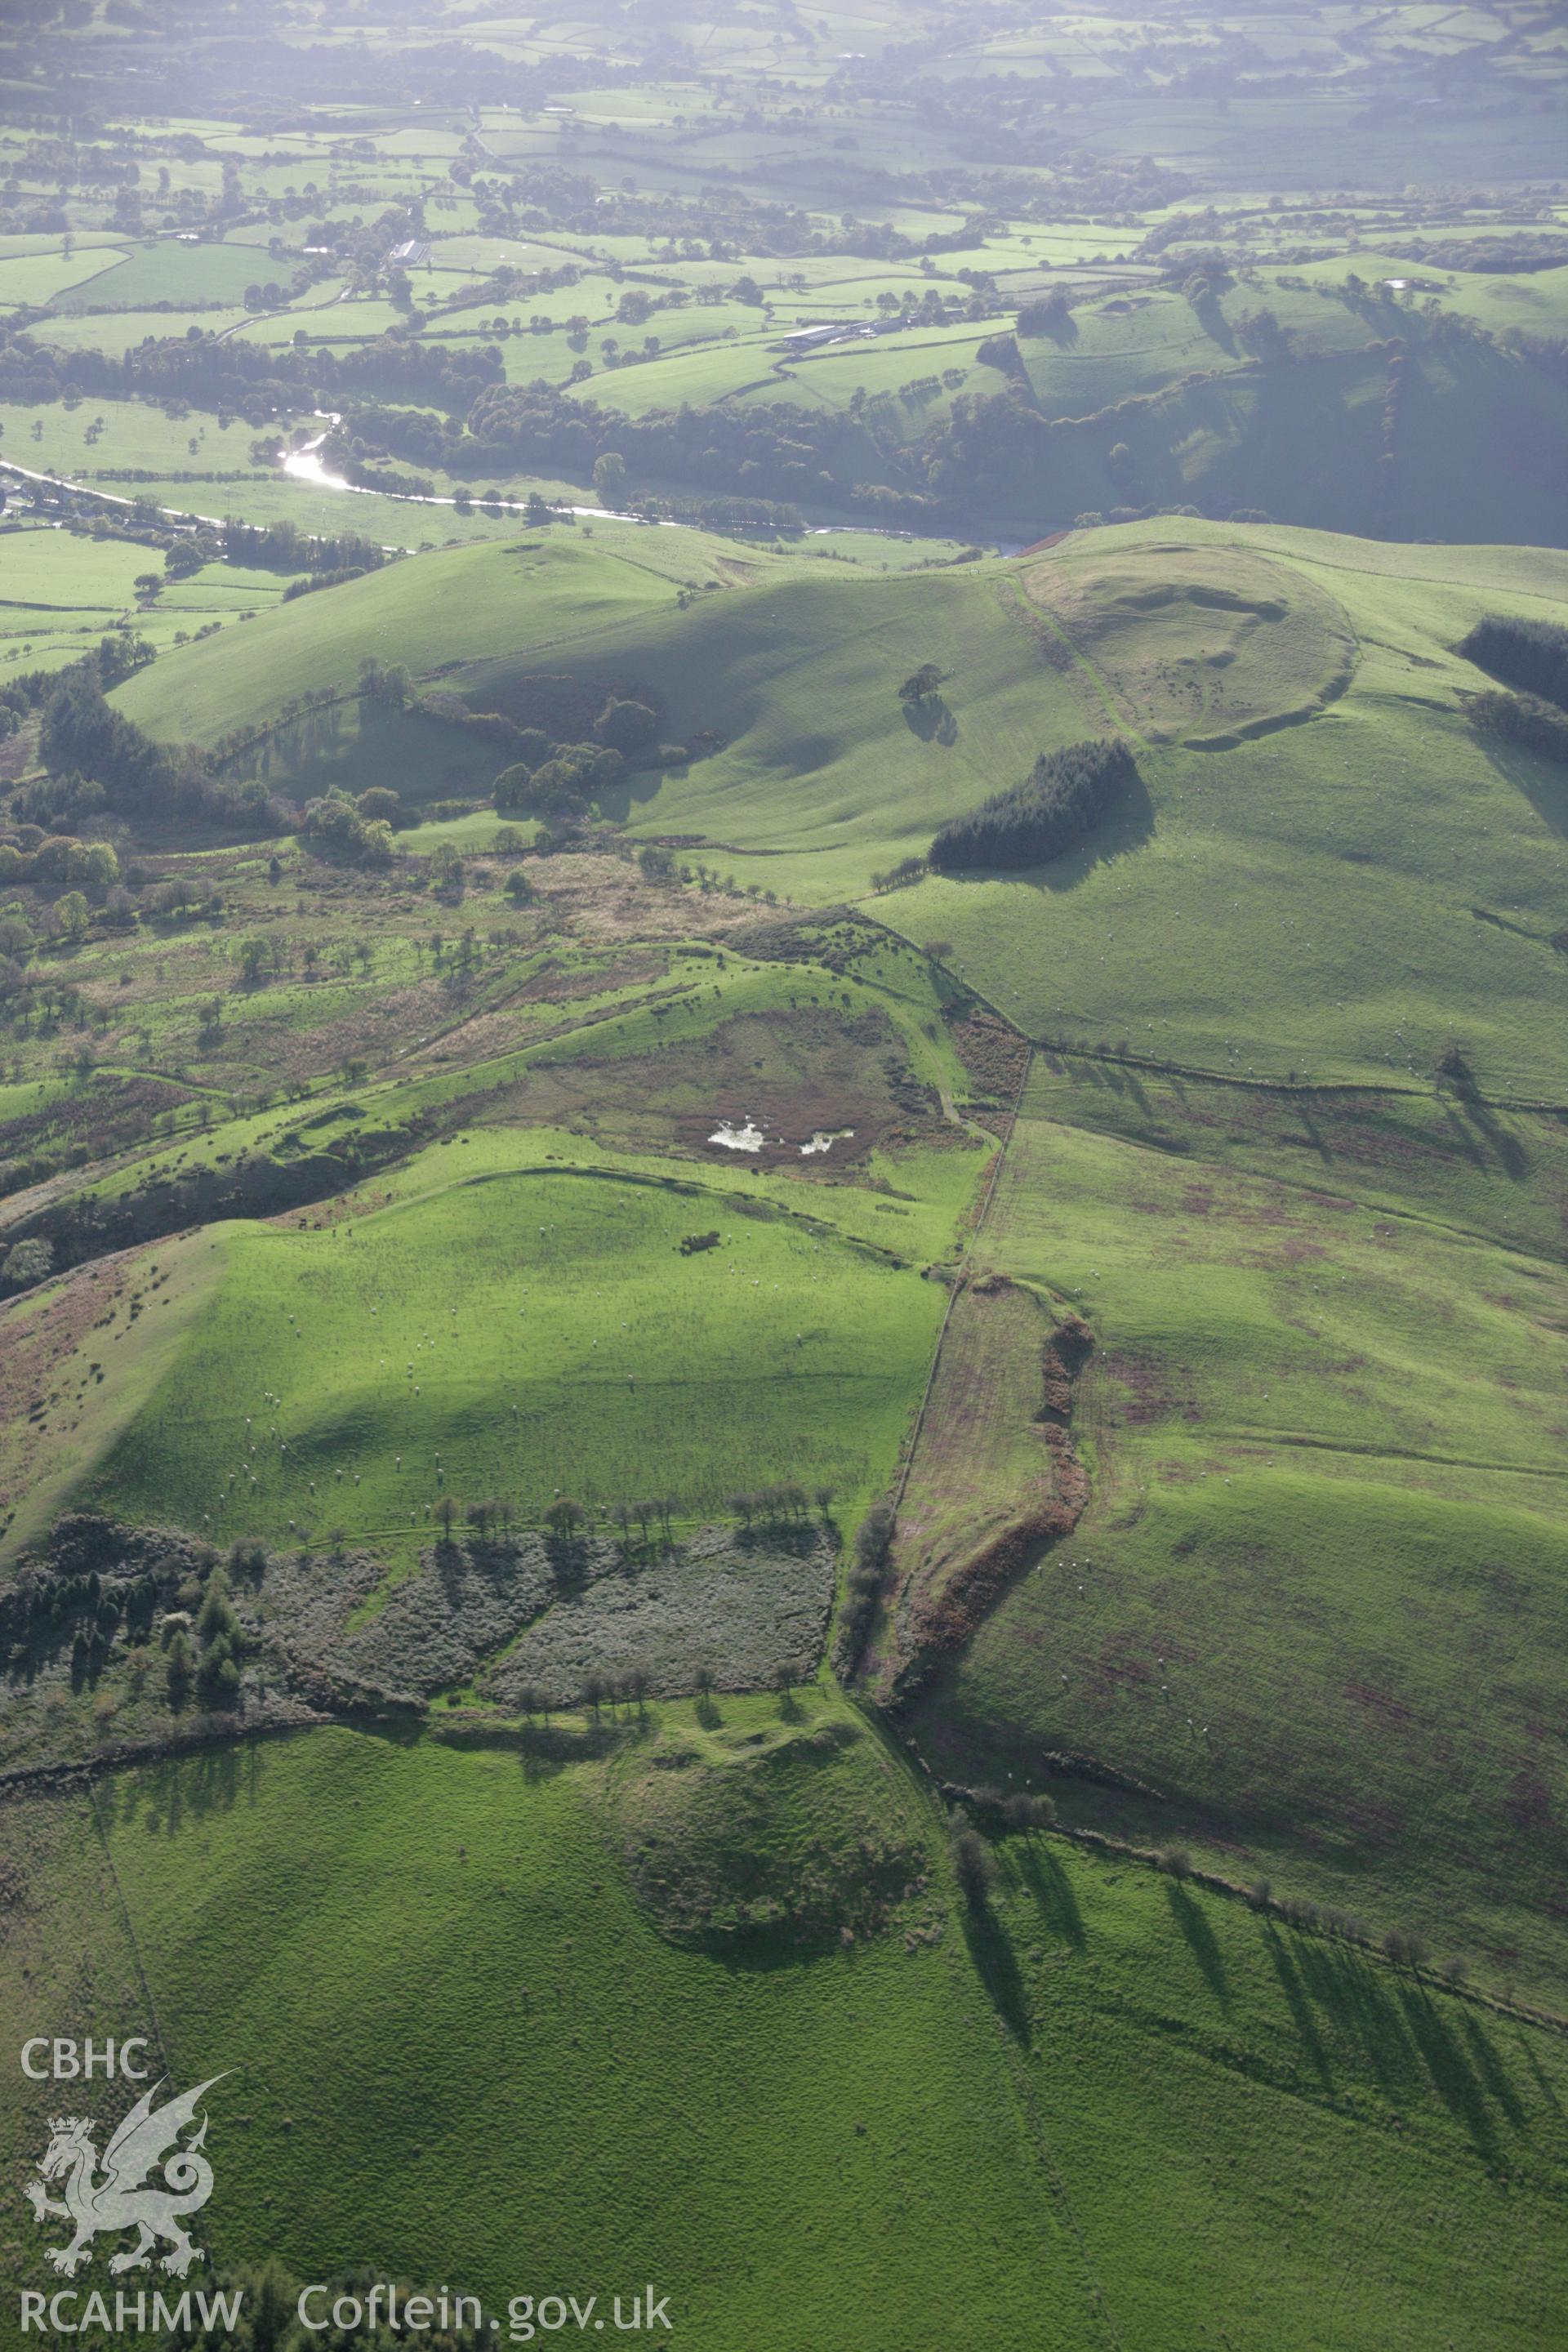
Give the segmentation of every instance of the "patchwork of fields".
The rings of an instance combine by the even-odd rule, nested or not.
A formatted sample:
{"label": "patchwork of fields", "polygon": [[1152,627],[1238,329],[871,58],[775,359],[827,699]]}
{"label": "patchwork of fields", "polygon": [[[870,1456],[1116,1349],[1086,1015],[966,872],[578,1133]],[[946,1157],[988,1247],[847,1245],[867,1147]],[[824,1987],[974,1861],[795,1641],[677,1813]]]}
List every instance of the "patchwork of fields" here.
{"label": "patchwork of fields", "polygon": [[237,2294],[239,2315],[169,2331],[218,2352],[304,2352],[303,2282],[333,2282],[332,2343],[382,2352],[368,2282],[465,2297],[442,2349],[630,2331],[728,2352],[1539,2352],[1563,2333],[1568,1657],[1568,208],[1562,174],[1568,44],[1540,7],[1056,15],[916,0],[510,15],[283,0],[39,0],[0,33],[0,2043],[145,2041],[163,2097],[205,2086],[184,2159],[195,2252],[136,2246],[100,2197],[131,2084],[9,2069],[0,2096],[2,2347],[109,2335],[86,2296],[110,2280]]}

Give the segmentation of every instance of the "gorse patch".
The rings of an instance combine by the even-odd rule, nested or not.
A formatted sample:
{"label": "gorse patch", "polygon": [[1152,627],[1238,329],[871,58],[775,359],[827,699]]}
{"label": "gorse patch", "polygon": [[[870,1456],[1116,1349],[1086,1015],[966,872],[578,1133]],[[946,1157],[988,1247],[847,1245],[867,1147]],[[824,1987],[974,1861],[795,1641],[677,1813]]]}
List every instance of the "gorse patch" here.
{"label": "gorse patch", "polygon": [[1026,782],[987,799],[979,808],[942,827],[932,841],[928,862],[940,874],[981,867],[1031,866],[1059,855],[1093,828],[1122,789],[1139,780],[1135,761],[1124,740],[1089,740],[1040,757]]}

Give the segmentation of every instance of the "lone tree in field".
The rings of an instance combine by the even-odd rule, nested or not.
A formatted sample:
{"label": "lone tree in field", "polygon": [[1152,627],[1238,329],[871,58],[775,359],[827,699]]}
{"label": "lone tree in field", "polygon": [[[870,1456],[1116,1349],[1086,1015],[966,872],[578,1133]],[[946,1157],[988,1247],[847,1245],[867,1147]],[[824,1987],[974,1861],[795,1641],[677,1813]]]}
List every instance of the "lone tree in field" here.
{"label": "lone tree in field", "polygon": [[950,1850],[953,1869],[965,1902],[972,1911],[979,1912],[984,1907],[992,1881],[992,1862],[987,1847],[976,1831],[965,1822],[956,1827],[952,1835]]}
{"label": "lone tree in field", "polygon": [[942,681],[942,672],[937,665],[929,662],[924,664],[902,683],[898,689],[900,700],[907,706],[915,706],[932,698],[937,693]]}
{"label": "lone tree in field", "polygon": [[570,1538],[579,1533],[585,1523],[585,1514],[581,1505],[570,1497],[563,1496],[552,1502],[544,1514],[544,1523],[552,1534],[562,1538]]}
{"label": "lone tree in field", "polygon": [[436,1507],[436,1516],[441,1525],[443,1544],[450,1546],[451,1531],[458,1511],[458,1503],[450,1494],[443,1493]]}

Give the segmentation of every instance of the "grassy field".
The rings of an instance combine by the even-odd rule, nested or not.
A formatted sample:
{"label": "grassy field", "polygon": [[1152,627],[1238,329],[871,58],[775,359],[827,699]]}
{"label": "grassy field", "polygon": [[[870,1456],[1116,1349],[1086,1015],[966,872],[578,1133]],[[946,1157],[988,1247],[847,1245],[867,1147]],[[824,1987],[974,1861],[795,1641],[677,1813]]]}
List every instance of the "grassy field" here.
{"label": "grassy field", "polygon": [[1523,2176],[1549,2210],[1561,2163],[1557,2042],[1433,1996],[1350,1951],[1285,1929],[1142,1870],[1083,1861],[1054,1842],[1005,1854],[997,1936],[981,1956],[1028,2022],[1032,2099],[1117,2341],[1157,2346],[1179,2337],[1237,2345],[1526,2345],[1552,2333],[1556,2287],[1534,2257],[1527,2221],[1514,2259],[1496,2268],[1502,2235],[1519,2221],[1511,2183]]}
{"label": "grassy field", "polygon": [[274,268],[252,247],[214,243],[185,244],[172,239],[134,246],[110,274],[72,288],[67,297],[55,297],[58,309],[72,310],[107,305],[132,311],[143,305],[165,303],[177,310],[195,303],[232,304],[242,299],[247,287],[276,275]]}
{"label": "grassy field", "polygon": [[595,535],[521,533],[514,518],[503,543],[473,550],[440,551],[421,566],[393,565],[319,598],[299,599],[239,644],[193,647],[121,689],[126,711],[154,732],[210,740],[244,720],[266,718],[306,687],[351,688],[367,649],[385,661],[406,661],[421,679],[514,655],[521,643],[541,661],[567,646],[583,652],[638,612],[675,603],[677,585],[731,550],[698,533],[596,530]]}
{"label": "grassy field", "polygon": [[[341,20],[319,0],[255,0],[245,17],[115,5],[19,13],[0,84],[0,686],[134,628],[154,651],[113,701],[181,756],[177,788],[100,807],[41,772],[38,705],[0,721],[0,2029],[100,2038],[142,2031],[180,2085],[210,2076],[213,2263],[398,2278],[481,2295],[487,2341],[514,2295],[662,2296],[693,2352],[1535,2352],[1562,2335],[1568,1368],[1568,806],[1561,766],[1471,727],[1461,641],[1482,614],[1568,623],[1566,43],[1549,9],[1011,16],[940,0]],[[656,704],[658,750],[576,820],[501,822],[490,793],[511,738],[359,694],[367,656],[479,711],[586,730],[609,693]],[[1087,738],[1122,740],[1138,773],[1076,847],[1034,869],[923,872],[934,833]],[[363,534],[408,559],[286,604],[287,572],[163,563],[185,515]],[[25,2180],[62,2089],[16,2074],[0,2095],[0,2159]],[[329,845],[305,802],[391,784],[396,828]],[[283,472],[302,444],[429,487],[405,499]],[[0,2239],[30,2285],[55,2240],[14,2197]],[[719,496],[770,502],[749,532],[669,526]],[[274,796],[242,839],[200,762],[216,771]],[[1023,1832],[997,1799],[1047,1788],[1059,1817]],[[563,1496],[587,1508],[581,1539],[540,1528]]]}
{"label": "grassy field", "polygon": [[[1127,812],[1037,876],[927,881],[884,902],[889,918],[911,938],[947,938],[963,975],[1037,1037],[1128,1043],[1152,1059],[1279,1080],[1291,1069],[1314,1076],[1425,1081],[1454,1034],[1469,1043],[1490,1090],[1555,1099],[1559,1092],[1554,1011],[1564,971],[1549,946],[1563,885],[1562,790],[1551,763],[1485,749],[1460,719],[1452,694],[1472,676],[1449,650],[1472,616],[1492,607],[1545,614],[1561,609],[1564,583],[1553,558],[1484,551],[1445,559],[1446,584],[1431,581],[1423,551],[1401,552],[1311,535],[1258,531],[1246,542],[1277,566],[1286,604],[1294,571],[1340,606],[1311,653],[1289,627],[1271,628],[1290,656],[1266,656],[1281,713],[1302,691],[1287,679],[1298,658],[1322,676],[1333,645],[1354,636],[1354,678],[1310,723],[1237,740],[1237,728],[1221,725],[1205,750],[1175,741],[1138,753],[1151,806]],[[1072,636],[1073,576],[1114,574],[1110,548],[1143,551],[1166,541],[1173,583],[1185,574],[1187,549],[1215,546],[1210,530],[1142,525],[1076,541],[1033,573],[1034,604],[1064,629],[1102,696],[1103,713],[1137,738],[1151,719],[1199,720],[1218,642],[1213,615],[1199,605],[1164,604],[1153,630],[1129,636],[1153,673],[1141,686],[1115,654],[1116,606],[1097,606],[1082,647]],[[1186,648],[1174,664],[1153,650],[1167,635]]]}
{"label": "grassy field", "polygon": [[[1558,1235],[1542,1255],[1431,1213],[1380,1212],[1345,1189],[1352,1166],[1282,1182],[1192,1160],[1174,1105],[1158,1150],[1056,1123],[1047,1076],[1027,1094],[977,1250],[982,1259],[1088,1317],[1100,1344],[1074,1414],[1094,1497],[1076,1533],[1016,1589],[918,1709],[919,1737],[936,1757],[1024,1770],[1043,1747],[1111,1758],[1162,1793],[1163,1802],[1074,1789],[1073,1810],[1150,1837],[1195,1837],[1245,1876],[1249,1869],[1461,1949],[1496,1980],[1556,1986],[1558,1876],[1537,1832],[1558,1768],[1542,1732],[1565,1670],[1568,1490],[1559,1475],[1564,1296]],[[916,1461],[916,1496],[942,1480],[952,1438],[935,1416]],[[1517,1181],[1500,1168],[1490,1181],[1495,1219]]]}
{"label": "grassy field", "polygon": [[[94,990],[100,970],[142,1041],[85,1084],[14,1091],[10,1147],[134,1116],[140,1145],[102,1184],[105,1209],[158,1182],[216,1181],[238,1160],[271,1171],[271,1195],[310,1154],[348,1193],[337,1213],[277,1227],[222,1222],[174,1252],[196,1286],[119,1276],[107,1302],[75,1276],[56,1286],[29,1354],[33,1299],[5,1310],[37,1412],[2,1453],[10,1549],[35,1534],[68,1490],[119,1512],[205,1524],[221,1535],[342,1529],[403,1551],[424,1541],[440,1493],[505,1494],[534,1517],[560,1488],[603,1507],[645,1487],[675,1493],[684,1517],[726,1513],[734,1488],[795,1478],[836,1486],[848,1517],[887,1477],[917,1397],[942,1300],[913,1268],[949,1253],[984,1161],[984,1145],[932,1116],[963,1079],[939,1021],[929,969],[889,947],[845,982],[825,967],[756,964],[681,943],[656,952],[552,945],[549,919],[518,982],[520,936],[482,960],[457,1024],[427,940],[401,928],[396,908],[363,958],[247,990],[209,933],[84,965],[78,984]],[[332,1069],[323,1099],[305,1076],[268,1109],[225,1118],[226,1092],[267,1074]],[[172,1360],[163,1318],[186,1296],[205,1304],[195,1335]],[[769,1141],[755,1160],[715,1142],[721,1121],[760,1120]],[[345,1084],[338,1068],[352,1040],[360,1055],[400,1048],[391,1071]],[[353,1188],[356,1149],[384,1160],[391,1145],[402,1163]],[[687,1260],[679,1240],[718,1223],[723,1250]],[[212,1411],[214,1373],[243,1365],[232,1405]],[[148,1129],[156,1071],[184,1072]],[[216,983],[228,1016],[216,1033],[199,1027]],[[670,1415],[691,1433],[689,1457],[669,1452]],[[240,868],[237,889],[271,893]],[[564,1030],[548,990],[571,1003]]]}
{"label": "grassy field", "polygon": [[[943,817],[1018,778],[1041,750],[1120,729],[1137,747],[1143,785],[1091,838],[1037,874],[928,881],[878,902],[878,912],[914,940],[951,941],[956,970],[1037,1038],[1128,1042],[1150,1058],[1278,1081],[1293,1069],[1321,1078],[1424,1080],[1458,1034],[1490,1091],[1553,1099],[1562,961],[1550,947],[1562,898],[1562,795],[1554,770],[1533,754],[1485,747],[1464,723],[1454,694],[1476,675],[1451,648],[1490,609],[1548,614],[1562,609],[1567,585],[1560,558],[1504,550],[1446,558],[1325,535],[1185,522],[1126,525],[1037,557],[871,581],[788,557],[710,558],[678,532],[637,535],[632,544],[534,538],[437,558],[452,585],[435,625],[405,566],[258,619],[242,642],[187,647],[121,689],[123,707],[161,733],[209,737],[276,704],[288,687],[351,683],[362,649],[460,684],[479,707],[498,707],[535,667],[657,681],[676,740],[718,739],[718,749],[664,776],[636,776],[606,810],[641,835],[679,834],[721,849],[742,878],[816,903],[866,891],[872,874],[921,853]],[[944,670],[940,723],[917,731],[897,698],[900,679],[923,658]],[[669,575],[729,577],[736,590],[679,609]]]}
{"label": "grassy field", "polygon": [[39,651],[48,635],[77,636],[105,632],[132,610],[137,598],[133,580],[149,566],[146,550],[123,542],[103,542],[41,529],[22,527],[5,532],[5,597],[0,607],[7,637],[5,655],[20,661]]}
{"label": "grassy field", "polygon": [[[128,627],[156,650],[173,650],[209,625],[252,618],[280,602],[288,575],[258,572],[222,562],[208,562],[184,579],[162,587],[162,566],[147,549],[131,541],[53,530],[47,525],[19,523],[0,534],[5,564],[5,595],[0,600],[0,682],[9,666],[20,673],[56,668],[96,650],[105,635]],[[158,597],[150,603],[136,583],[150,574],[160,585]]]}
{"label": "grassy field", "polygon": [[221,1263],[215,1246],[205,1234],[191,1234],[112,1265],[22,1296],[0,1310],[5,1334],[4,1414],[0,1418],[0,1537],[9,1552],[43,1533],[176,1368],[195,1322],[212,1293]]}
{"label": "grassy field", "polygon": [[458,1181],[426,1198],[314,1233],[225,1227],[219,1289],[173,1372],[104,1462],[88,1492],[131,1519],[167,1519],[286,1543],[293,1533],[341,1527],[355,1539],[427,1526],[440,1495],[512,1494],[533,1518],[561,1492],[602,1509],[659,1483],[689,1518],[723,1512],[736,1486],[795,1479],[862,1498],[885,1481],[919,1392],[942,1302],[933,1286],[808,1229],[722,1213],[723,1247],[686,1258],[678,1246],[712,1205],[611,1180],[607,1171]]}
{"label": "grassy field", "polygon": [[[905,1953],[901,1936],[773,1966],[724,1965],[661,1939],[608,1853],[592,1771],[530,1773],[515,1754],[463,1755],[335,1737],[250,1751],[217,1778],[182,1768],[123,1781],[99,1801],[172,2063],[237,2069],[247,2125],[226,2130],[225,2219],[210,2233],[219,2261],[278,2257],[312,2277],[363,2260],[477,2293],[500,2313],[512,2294],[665,2292],[690,2344],[862,2343],[864,2295],[897,2327],[923,2327],[931,2304],[1014,2346],[1042,2340],[1030,2313],[1041,2266],[1066,2306],[1043,2340],[1069,2346],[1083,2296],[1076,2249],[1042,2193],[984,2004],[946,1949]],[[905,1841],[915,1873],[926,1822],[870,1742],[816,1757],[839,1785],[842,1828]],[[729,1705],[730,1731],[701,1741],[739,1784],[768,1768],[739,1743],[768,1718]],[[1027,2272],[989,2259],[995,2232],[1036,2250]],[[103,1962],[125,1966],[112,1913],[99,1928]],[[920,2215],[921,2251],[893,2257],[889,2240]],[[460,2230],[449,2194],[454,2165],[470,2183]],[[339,1918],[331,1969],[320,1965],[322,1916]],[[347,2071],[322,2072],[322,2036],[336,2043]],[[956,2157],[965,2183],[938,2189]]]}
{"label": "grassy field", "polygon": [[[105,1989],[90,2014],[142,2028],[155,2005],[162,2052],[182,2081],[235,2069],[209,2098],[216,2190],[205,2234],[220,2264],[276,2255],[304,2278],[362,2262],[377,2274],[445,2281],[501,2315],[511,2294],[668,2292],[679,2335],[696,2346],[865,2346],[871,2307],[879,2342],[976,2330],[996,2346],[1168,2345],[1173,2307],[1233,2344],[1321,2344],[1324,2272],[1332,2272],[1335,2341],[1359,2348],[1447,2341],[1464,2352],[1539,2344],[1559,2284],[1551,2218],[1562,2191],[1561,2063],[1556,2042],[1205,1894],[1045,1841],[1007,1848],[994,1906],[973,1927],[950,1905],[927,1806],[871,1740],[815,1692],[792,1727],[769,1702],[726,1701],[713,1730],[672,1709],[612,1763],[531,1773],[516,1755],[398,1747],[332,1733],[122,1776],[97,1794],[7,1806],[6,1853],[47,1894],[17,1930],[35,1994],[66,1995],[55,1919],[70,1903],[84,1969]],[[745,1879],[757,1820],[825,1864],[855,1837],[935,1883],[894,1910],[891,1931],[818,1952],[763,1937],[752,1959],[682,1947],[634,1893],[638,1837],[714,1895]],[[11,2091],[5,2138],[25,2158],[44,2110]],[[453,2208],[455,2164],[475,2192]]]}
{"label": "grassy field", "polygon": [[[668,782],[637,775],[628,789],[637,831],[701,834],[721,845],[779,860],[779,878],[818,899],[866,883],[870,862],[922,846],[953,800],[981,799],[1007,763],[1023,769],[1040,747],[1085,730],[1086,705],[1058,681],[980,566],[868,581],[858,572],[795,556],[743,555],[689,533],[641,532],[626,544],[597,530],[592,541],[539,537],[511,548],[443,556],[452,583],[433,626],[417,571],[383,573],[332,593],[323,616],[292,605],[250,629],[242,647],[194,647],[132,681],[119,697],[127,711],[159,732],[210,736],[305,684],[353,683],[361,649],[371,643],[427,677],[453,656],[463,665],[457,679],[479,707],[503,707],[513,680],[538,668],[646,678],[667,698],[664,724],[677,741],[710,730],[725,748]],[[949,655],[953,739],[923,740],[905,724],[896,693],[903,676],[933,653]],[[677,609],[675,579],[727,579],[738,590]]]}

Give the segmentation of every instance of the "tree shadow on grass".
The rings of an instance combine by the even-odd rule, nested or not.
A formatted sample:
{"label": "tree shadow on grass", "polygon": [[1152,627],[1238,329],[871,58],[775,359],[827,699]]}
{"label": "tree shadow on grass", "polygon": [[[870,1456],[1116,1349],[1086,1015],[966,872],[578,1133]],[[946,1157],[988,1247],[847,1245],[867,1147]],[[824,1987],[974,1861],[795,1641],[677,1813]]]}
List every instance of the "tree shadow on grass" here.
{"label": "tree shadow on grass", "polygon": [[1265,1944],[1304,2049],[1324,2091],[1331,2095],[1335,2087],[1332,2072],[1294,1956],[1278,1928],[1269,1923],[1265,1931]]}
{"label": "tree shadow on grass", "polygon": [[1298,1108],[1301,1129],[1310,1148],[1323,1165],[1332,1165],[1336,1156],[1331,1145],[1323,1135],[1309,1107],[1304,1102]]}
{"label": "tree shadow on grass", "polygon": [[1452,1098],[1459,1118],[1468,1119],[1479,1133],[1506,1174],[1517,1183],[1529,1175],[1531,1162],[1526,1150],[1492,1108],[1478,1096],[1464,1091]]}
{"label": "tree shadow on grass", "polygon": [[1358,2043],[1365,2062],[1380,2088],[1390,2096],[1416,2090],[1422,2073],[1418,2053],[1389,1990],[1386,1978],[1360,1954],[1303,1936],[1293,1947],[1300,1977],[1313,2000]]}
{"label": "tree shadow on grass", "polygon": [[239,1740],[229,1740],[163,1759],[118,1782],[106,1779],[97,1792],[98,1808],[110,1828],[132,1822],[140,1811],[146,1828],[151,1833],[176,1837],[187,1823],[233,1808],[240,1797],[243,1773],[247,1792],[254,1802],[259,1769],[258,1744],[246,1742],[244,1759]]}
{"label": "tree shadow on grass", "polygon": [[1093,1065],[1094,1075],[1091,1082],[1101,1084],[1116,1096],[1128,1095],[1145,1116],[1151,1115],[1151,1108],[1145,1089],[1135,1070],[1113,1062]]}
{"label": "tree shadow on grass", "polygon": [[1020,1876],[1035,1900],[1044,1924],[1075,1950],[1082,1950],[1087,1940],[1083,1919],[1069,1877],[1048,1848],[1029,1840],[1017,1842],[1017,1861]]}
{"label": "tree shadow on grass", "polygon": [[1554,2116],[1562,2114],[1562,2104],[1555,2087],[1542,2066],[1538,2053],[1524,2031],[1515,2027],[1514,2036],[1524,2060],[1530,2070],[1543,2103]]}
{"label": "tree shadow on grass", "polygon": [[1033,887],[1042,894],[1058,895],[1077,888],[1100,865],[1110,863],[1137,850],[1153,836],[1154,820],[1153,805],[1141,775],[1120,789],[1114,803],[1089,834],[1045,863],[1023,867],[994,865],[966,867],[943,874],[942,880],[959,885],[1008,881]]}
{"label": "tree shadow on grass", "polygon": [[1083,839],[1042,867],[1033,869],[1030,877],[1042,890],[1057,895],[1078,887],[1100,864],[1109,864],[1137,850],[1153,837],[1155,812],[1141,774],[1122,787],[1101,822]]}
{"label": "tree shadow on grass", "polygon": [[1487,760],[1499,775],[1527,799],[1541,819],[1558,838],[1568,837],[1568,773],[1559,765],[1520,746],[1501,745],[1490,737],[1483,744]]}
{"label": "tree shadow on grass", "polygon": [[1474,1168],[1484,1171],[1488,1164],[1487,1154],[1458,1117],[1452,1105],[1447,1101],[1439,1103],[1440,1112],[1456,1150]]}
{"label": "tree shadow on grass", "polygon": [[921,740],[950,747],[957,741],[959,732],[956,718],[939,693],[904,706],[905,725]]}
{"label": "tree shadow on grass", "polygon": [[1421,1984],[1411,1982],[1399,1986],[1398,2000],[1433,2084],[1456,2120],[1464,2125],[1479,2151],[1491,2158],[1498,2153],[1495,2129],[1487,2106],[1484,2087],[1449,2020],[1442,2014],[1433,1995]]}
{"label": "tree shadow on grass", "polygon": [[[1194,314],[1205,333],[1232,358],[1238,356],[1237,341],[1216,297],[1217,289],[1211,289],[1207,294],[1192,300],[1191,305]],[[1231,280],[1221,279],[1221,288],[1228,288]]]}
{"label": "tree shadow on grass", "polygon": [[1027,2046],[1030,2038],[1028,2018],[1022,1979],[1009,1940],[989,1902],[978,1906],[963,1904],[962,1916],[965,1944],[977,1972],[996,2011],[1020,2044]]}
{"label": "tree shadow on grass", "polygon": [[1514,2129],[1524,2129],[1527,2119],[1524,2107],[1505,2069],[1497,2049],[1484,2025],[1470,2010],[1458,2010],[1458,2021],[1468,2052],[1485,2088]]}
{"label": "tree shadow on grass", "polygon": [[1367,2063],[1385,2095],[1409,2096],[1430,2085],[1479,2151],[1490,2161],[1500,2153],[1495,2124],[1488,2105],[1488,2090],[1511,2125],[1521,2127],[1525,2112],[1492,2042],[1479,2022],[1415,1978],[1394,1979],[1363,1956],[1303,1938],[1296,1948],[1300,1975],[1314,1999],[1355,2037]]}
{"label": "tree shadow on grass", "polygon": [[425,1724],[416,1706],[412,1705],[394,1712],[356,1719],[354,1724],[355,1737],[376,1740],[387,1745],[404,1748],[416,1747],[424,1737]]}
{"label": "tree shadow on grass", "polygon": [[656,766],[628,770],[621,781],[614,786],[601,789],[596,795],[600,814],[608,824],[622,824],[628,823],[634,810],[645,807],[655,800],[668,776],[684,776],[689,771],[685,768]]}
{"label": "tree shadow on grass", "polygon": [[1184,1885],[1170,1883],[1166,1888],[1167,1900],[1174,1919],[1205,1981],[1220,2007],[1228,2011],[1231,1998],[1227,1974],[1219,1947],[1201,1904]]}

